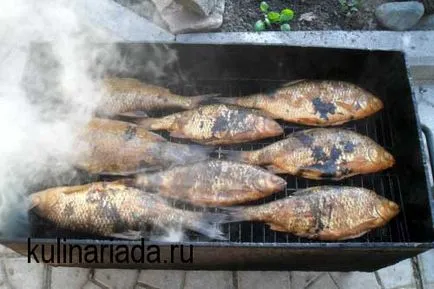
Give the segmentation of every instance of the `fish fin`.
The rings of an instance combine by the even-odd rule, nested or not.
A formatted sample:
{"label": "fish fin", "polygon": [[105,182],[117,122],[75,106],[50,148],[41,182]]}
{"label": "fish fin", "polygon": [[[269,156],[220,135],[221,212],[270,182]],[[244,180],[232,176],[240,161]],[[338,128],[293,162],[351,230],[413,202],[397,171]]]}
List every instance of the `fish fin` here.
{"label": "fish fin", "polygon": [[297,79],[299,80],[295,80],[287,82],[282,84],[281,87],[288,87],[296,84],[299,83],[306,81],[308,79]]}
{"label": "fish fin", "polygon": [[171,132],[170,133],[170,137],[178,138],[183,139],[188,139],[190,138],[181,132],[177,131],[173,131]]}
{"label": "fish fin", "polygon": [[275,231],[284,232],[288,232],[288,230],[278,225],[271,223],[267,223],[270,227],[271,230]]}
{"label": "fish fin", "polygon": [[205,212],[200,214],[197,219],[187,223],[187,228],[191,230],[202,234],[212,239],[221,240],[227,240],[222,231],[220,230],[219,225],[224,223],[227,218],[227,214],[215,213]]}
{"label": "fish fin", "polygon": [[338,180],[337,176],[334,174],[337,172],[331,171],[327,171],[327,168],[324,166],[311,165],[313,166],[308,166],[300,168],[297,172],[296,175],[300,176],[304,178],[316,180]]}
{"label": "fish fin", "polygon": [[247,221],[250,219],[246,216],[244,208],[245,209],[247,207],[241,206],[232,206],[230,207],[219,207],[219,209],[222,213],[226,215],[226,216],[225,220],[224,218],[221,223],[225,224],[228,223],[233,223],[238,222]]}
{"label": "fish fin", "polygon": [[275,174],[287,174],[289,173],[285,170],[278,167],[274,165],[270,165],[266,166],[266,169],[271,172]]}
{"label": "fish fin", "polygon": [[250,163],[249,158],[249,152],[247,151],[233,151],[223,150],[221,152],[224,158],[224,159],[233,161],[238,162]]}
{"label": "fish fin", "polygon": [[163,169],[163,167],[161,166],[147,166],[149,167],[145,167],[130,171],[109,172],[107,172],[104,171],[97,173],[99,176],[105,176],[112,177],[110,176],[129,177],[138,174],[143,173],[157,171]]}
{"label": "fish fin", "polygon": [[216,97],[214,98],[217,103],[222,104],[236,105],[238,102],[239,98],[235,97]]}
{"label": "fish fin", "polygon": [[368,230],[364,231],[363,231],[359,233],[349,236],[343,237],[336,240],[338,241],[352,239],[358,238],[364,235],[370,231]]}
{"label": "fish fin", "polygon": [[110,234],[110,237],[121,239],[134,240],[140,239],[142,236],[142,232],[140,231],[129,230],[121,233],[116,233]]}
{"label": "fish fin", "polygon": [[292,193],[290,196],[300,196],[307,195],[313,192],[312,188],[315,188],[313,187],[310,188],[298,190]]}
{"label": "fish fin", "polygon": [[148,118],[149,117],[145,112],[141,111],[132,111],[134,112],[129,112],[119,113],[117,114],[118,116],[127,118],[136,119]]}
{"label": "fish fin", "polygon": [[215,104],[219,103],[218,98],[221,94],[219,93],[215,93],[211,94],[207,94],[190,97],[191,101],[192,100],[191,104],[188,109],[193,109],[198,107],[202,105],[208,105]]}
{"label": "fish fin", "polygon": [[[200,145],[193,144],[189,145],[179,144],[174,144],[180,147],[174,147],[171,149],[166,149],[164,157],[171,160],[172,160],[172,164],[165,169],[169,169],[177,166],[195,163],[207,160],[211,158],[211,154],[215,151],[215,147],[208,147]],[[172,143],[168,145],[173,145]]]}

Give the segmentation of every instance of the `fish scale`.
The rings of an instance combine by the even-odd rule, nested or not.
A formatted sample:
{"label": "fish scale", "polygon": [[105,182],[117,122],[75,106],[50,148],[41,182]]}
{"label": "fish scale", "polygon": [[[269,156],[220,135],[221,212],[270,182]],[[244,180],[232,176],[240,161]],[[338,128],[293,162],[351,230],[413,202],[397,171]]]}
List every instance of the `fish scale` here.
{"label": "fish scale", "polygon": [[61,228],[103,236],[108,236],[137,239],[141,236],[149,225],[161,229],[173,228],[178,229],[189,229],[206,235],[212,238],[221,238],[221,233],[214,224],[224,220],[225,216],[218,214],[187,211],[172,207],[163,199],[158,196],[115,182],[109,183],[100,182],[78,186],[53,188],[32,194],[30,198],[33,208],[38,215],[51,221]]}
{"label": "fish scale", "polygon": [[344,186],[320,186],[301,190],[288,197],[262,205],[249,207],[240,207],[231,211],[233,218],[246,221],[258,221],[267,223],[272,230],[290,233],[300,237],[323,240],[331,240],[335,241],[356,238],[375,228],[382,227],[399,213],[399,205],[383,197],[368,189]]}
{"label": "fish scale", "polygon": [[279,177],[261,168],[239,163],[221,160],[210,160],[184,166],[173,168],[165,171],[138,175],[135,180],[135,185],[146,190],[155,192],[163,196],[186,201],[196,205],[205,206],[222,206],[233,205],[262,198],[267,196],[275,192],[283,190],[286,185],[286,181]]}
{"label": "fish scale", "polygon": [[288,135],[286,139],[277,142],[256,151],[248,151],[230,152],[227,158],[244,162],[255,165],[264,165],[276,173],[286,173],[307,178],[316,180],[325,179],[340,180],[354,175],[372,173],[387,169],[394,165],[395,161],[392,155],[368,137],[359,134],[350,130],[331,128],[327,129],[321,128],[317,128],[296,132]]}
{"label": "fish scale", "polygon": [[221,103],[232,104],[255,109],[260,109],[274,118],[305,125],[318,126],[331,126],[343,124],[351,120],[360,119],[376,113],[383,108],[383,104],[381,100],[366,90],[351,83],[339,81],[301,80],[288,83],[282,87],[266,93],[262,93],[241,97],[222,97],[218,98]]}

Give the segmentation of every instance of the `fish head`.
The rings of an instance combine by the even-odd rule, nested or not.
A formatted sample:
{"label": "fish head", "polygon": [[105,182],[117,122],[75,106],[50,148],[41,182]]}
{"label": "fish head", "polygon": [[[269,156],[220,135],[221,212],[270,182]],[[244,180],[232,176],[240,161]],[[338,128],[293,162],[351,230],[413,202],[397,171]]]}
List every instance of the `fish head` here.
{"label": "fish head", "polygon": [[271,193],[281,191],[285,189],[287,184],[287,183],[284,179],[280,177],[270,173],[267,173],[262,176],[255,178],[254,185],[257,190],[263,192]]}
{"label": "fish head", "polygon": [[350,99],[354,99],[356,100],[352,103],[353,109],[356,113],[359,112],[364,115],[368,112],[369,114],[373,114],[383,109],[384,105],[382,101],[376,96],[372,93],[364,89],[359,87],[356,87],[352,90],[356,97],[352,98],[348,98]]}
{"label": "fish head", "polygon": [[381,219],[382,222],[387,223],[399,213],[400,209],[398,205],[396,203],[378,195],[379,199],[379,200],[376,205],[375,210],[378,215]]}
{"label": "fish head", "polygon": [[29,197],[30,201],[30,205],[29,209],[35,209],[39,212],[43,212],[51,209],[58,200],[59,196],[59,190],[56,188],[51,188],[53,189],[49,189],[31,194]]}
{"label": "fish head", "polygon": [[266,137],[270,137],[277,136],[283,134],[284,131],[282,127],[274,120],[270,118],[266,117],[257,117],[259,118],[254,118],[254,126],[257,131],[261,136]]}
{"label": "fish head", "polygon": [[373,171],[378,171],[386,169],[391,167],[395,164],[395,160],[393,156],[386,150],[382,147],[372,141],[368,146],[367,149],[367,153],[366,155],[368,159],[367,166],[370,166]]}

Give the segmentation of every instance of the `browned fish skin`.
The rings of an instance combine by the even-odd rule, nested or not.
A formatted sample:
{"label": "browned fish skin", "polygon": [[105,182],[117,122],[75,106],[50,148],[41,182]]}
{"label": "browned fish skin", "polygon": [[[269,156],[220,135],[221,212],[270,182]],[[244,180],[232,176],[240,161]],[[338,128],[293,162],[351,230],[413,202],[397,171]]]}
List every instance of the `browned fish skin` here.
{"label": "browned fish skin", "polygon": [[256,151],[250,151],[233,153],[235,158],[248,163],[258,165],[271,165],[270,169],[276,172],[286,173],[311,179],[329,179],[338,180],[359,174],[365,174],[377,172],[388,168],[394,165],[395,161],[392,155],[368,137],[346,129],[325,128],[317,128],[297,132],[290,134],[287,138]]}
{"label": "browned fish skin", "polygon": [[200,147],[173,143],[167,141],[159,135],[148,131],[133,124],[112,120],[95,118],[78,134],[76,146],[79,152],[76,161],[76,166],[93,174],[127,174],[135,172],[140,169],[154,167],[164,168],[179,164],[184,164],[193,161],[200,161],[208,158],[208,150]]}
{"label": "browned fish skin", "polygon": [[51,221],[62,228],[77,231],[104,236],[113,236],[131,231],[141,232],[148,225],[160,228],[184,228],[196,231],[214,238],[219,238],[221,233],[208,222],[214,218],[218,220],[219,214],[201,213],[181,210],[171,207],[160,197],[117,183],[106,183],[101,182],[78,186],[53,188],[30,195],[32,207],[38,215]]}
{"label": "browned fish skin", "polygon": [[176,167],[166,171],[136,176],[136,185],[148,191],[156,191],[161,195],[167,197],[184,200],[196,205],[215,206],[226,206],[238,204],[259,199],[267,196],[275,192],[283,190],[286,186],[285,180],[261,168],[234,162],[219,160],[211,160],[180,167]]}
{"label": "browned fish skin", "polygon": [[283,133],[283,129],[277,122],[262,115],[253,110],[224,105],[208,105],[192,110],[173,114],[162,118],[146,119],[140,122],[140,126],[152,130],[166,130],[171,131],[171,137],[187,138],[198,143],[211,145],[240,143],[262,139],[279,135]]}
{"label": "browned fish skin", "polygon": [[167,109],[172,109],[183,110],[195,108],[202,102],[211,97],[206,95],[190,97],[182,96],[171,93],[168,89],[153,85],[143,83],[136,79],[126,78],[107,78],[102,81],[103,89],[102,98],[97,111],[99,114],[108,115],[113,115],[127,112],[142,111],[155,111]]}
{"label": "browned fish skin", "polygon": [[383,108],[383,104],[381,100],[366,90],[351,83],[340,81],[331,81],[306,80],[302,81],[296,81],[281,88],[265,93],[256,94],[251,96],[236,98],[220,98],[220,102],[234,104],[250,108],[260,109],[269,114],[275,118],[284,120],[290,122],[313,126],[332,126],[342,124],[351,120],[360,119],[376,113]]}
{"label": "browned fish skin", "polygon": [[291,233],[297,236],[314,239],[335,241],[356,238],[375,228],[383,226],[399,213],[399,205],[369,190],[362,188],[339,186],[322,186],[302,190],[289,197],[259,206],[241,208],[239,212],[234,214],[241,214],[236,217],[245,220],[266,222],[272,230]]}

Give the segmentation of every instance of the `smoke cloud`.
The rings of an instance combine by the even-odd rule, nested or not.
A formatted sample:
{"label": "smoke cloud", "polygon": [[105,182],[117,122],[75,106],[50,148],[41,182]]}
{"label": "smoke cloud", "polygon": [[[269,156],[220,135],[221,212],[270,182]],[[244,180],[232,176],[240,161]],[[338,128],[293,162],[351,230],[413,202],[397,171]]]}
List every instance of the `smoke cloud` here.
{"label": "smoke cloud", "polygon": [[[78,184],[79,179],[73,166],[75,155],[74,138],[79,129],[89,121],[101,97],[101,89],[98,85],[98,79],[104,76],[107,66],[115,66],[121,73],[126,73],[129,66],[113,44],[97,48],[92,42],[110,43],[110,38],[99,30],[86,25],[76,13],[70,1],[60,0],[18,0],[14,1],[3,1],[0,5],[0,100],[0,131],[2,135],[0,142],[0,237],[28,236],[27,196],[30,192],[48,187]],[[158,59],[150,59],[144,69],[158,78],[164,74],[163,66],[176,60],[176,54],[162,55],[156,54]],[[50,42],[48,45],[35,42]]]}

